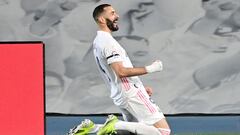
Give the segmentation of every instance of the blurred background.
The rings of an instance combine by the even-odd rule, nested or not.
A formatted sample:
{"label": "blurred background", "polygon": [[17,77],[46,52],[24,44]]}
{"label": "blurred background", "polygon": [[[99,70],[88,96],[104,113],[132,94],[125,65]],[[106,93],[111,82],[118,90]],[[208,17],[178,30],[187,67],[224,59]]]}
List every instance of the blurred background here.
{"label": "blurred background", "polygon": [[149,64],[154,60],[159,59],[163,61],[164,68],[163,72],[141,76],[143,83],[147,86],[151,86],[154,91],[152,98],[160,107],[165,114],[195,113],[226,114],[240,114],[240,31],[240,0],[180,0],[107,0],[0,0],[0,41],[43,41],[45,45],[45,85],[46,113],[77,114],[88,114],[119,113],[120,111],[113,103],[110,97],[110,92],[106,87],[100,76],[96,67],[91,48],[92,43],[98,29],[92,17],[92,12],[95,7],[102,3],[110,3],[116,10],[120,17],[119,24],[120,30],[112,34],[126,50],[134,65],[135,66],[144,66]]}

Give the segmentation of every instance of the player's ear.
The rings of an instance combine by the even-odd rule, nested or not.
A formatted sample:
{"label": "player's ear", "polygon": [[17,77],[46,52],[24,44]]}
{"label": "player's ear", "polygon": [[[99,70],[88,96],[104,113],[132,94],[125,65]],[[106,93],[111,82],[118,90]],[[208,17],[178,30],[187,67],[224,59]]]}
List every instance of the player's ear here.
{"label": "player's ear", "polygon": [[104,17],[103,16],[99,16],[98,18],[98,22],[103,24],[107,22],[106,21]]}

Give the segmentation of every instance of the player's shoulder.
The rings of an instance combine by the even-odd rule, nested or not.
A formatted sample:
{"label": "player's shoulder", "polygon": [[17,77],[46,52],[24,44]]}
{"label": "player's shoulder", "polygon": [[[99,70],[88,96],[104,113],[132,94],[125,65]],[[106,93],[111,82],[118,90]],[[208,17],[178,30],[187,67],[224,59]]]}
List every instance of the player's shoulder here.
{"label": "player's shoulder", "polygon": [[114,49],[117,45],[117,42],[112,38],[113,39],[109,38],[96,38],[94,41],[95,46],[99,48],[109,48],[110,46],[110,48],[114,47]]}
{"label": "player's shoulder", "polygon": [[101,43],[110,42],[114,39],[109,35],[103,34],[97,34],[94,41],[97,43]]}

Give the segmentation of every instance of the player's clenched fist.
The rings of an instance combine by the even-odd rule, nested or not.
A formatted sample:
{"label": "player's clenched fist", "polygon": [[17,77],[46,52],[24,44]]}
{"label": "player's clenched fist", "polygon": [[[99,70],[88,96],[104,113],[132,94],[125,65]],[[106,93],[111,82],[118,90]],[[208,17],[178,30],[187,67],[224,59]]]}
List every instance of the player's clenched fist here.
{"label": "player's clenched fist", "polygon": [[163,65],[161,61],[159,60],[157,60],[150,65],[145,67],[145,68],[147,72],[148,73],[159,72],[163,70]]}

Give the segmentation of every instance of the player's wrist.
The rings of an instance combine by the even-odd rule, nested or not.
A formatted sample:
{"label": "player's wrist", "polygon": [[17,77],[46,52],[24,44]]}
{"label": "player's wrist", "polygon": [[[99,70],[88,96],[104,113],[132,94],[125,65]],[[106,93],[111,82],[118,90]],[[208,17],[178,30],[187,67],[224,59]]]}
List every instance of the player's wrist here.
{"label": "player's wrist", "polygon": [[151,66],[150,64],[149,66],[145,66],[145,69],[147,73],[153,73],[154,71],[152,67]]}
{"label": "player's wrist", "polygon": [[146,66],[145,67],[147,73],[159,72],[163,70],[163,66],[161,61],[157,60],[159,61],[156,61],[150,65]]}

